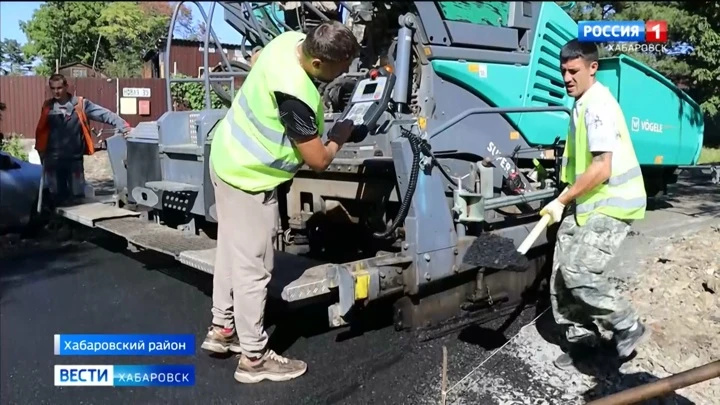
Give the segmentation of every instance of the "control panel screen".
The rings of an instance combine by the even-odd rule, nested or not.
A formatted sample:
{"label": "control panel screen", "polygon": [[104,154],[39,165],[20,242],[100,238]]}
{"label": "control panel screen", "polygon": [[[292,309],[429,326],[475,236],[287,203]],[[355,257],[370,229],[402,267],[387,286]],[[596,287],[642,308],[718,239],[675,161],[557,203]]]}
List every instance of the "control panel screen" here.
{"label": "control panel screen", "polygon": [[365,95],[369,94],[373,94],[377,88],[378,84],[376,83],[372,83],[374,84],[369,84],[364,87],[362,94]]}
{"label": "control panel screen", "polygon": [[361,81],[355,89],[351,102],[356,103],[371,101],[374,101],[380,97],[378,93],[381,93],[385,91],[386,82],[386,78],[380,77],[374,80],[366,79]]}

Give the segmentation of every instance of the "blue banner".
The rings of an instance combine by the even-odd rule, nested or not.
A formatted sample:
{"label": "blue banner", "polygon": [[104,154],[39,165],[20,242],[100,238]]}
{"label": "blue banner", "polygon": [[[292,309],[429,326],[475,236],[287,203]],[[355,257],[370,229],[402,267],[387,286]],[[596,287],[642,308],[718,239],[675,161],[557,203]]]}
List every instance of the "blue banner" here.
{"label": "blue banner", "polygon": [[115,387],[124,386],[193,386],[195,383],[195,372],[194,365],[114,365],[113,375]]}
{"label": "blue banner", "polygon": [[194,365],[54,365],[54,386],[110,386],[114,387],[131,386],[155,387],[160,386],[193,386],[195,382],[195,372]]}
{"label": "blue banner", "polygon": [[54,339],[54,354],[62,356],[142,356],[146,355],[161,356],[195,355],[195,336],[191,334],[167,335],[163,334],[133,335],[79,334],[55,334]]}
{"label": "blue banner", "polygon": [[646,34],[645,23],[642,21],[580,21],[578,24],[578,40],[582,42],[641,42],[645,41]]}

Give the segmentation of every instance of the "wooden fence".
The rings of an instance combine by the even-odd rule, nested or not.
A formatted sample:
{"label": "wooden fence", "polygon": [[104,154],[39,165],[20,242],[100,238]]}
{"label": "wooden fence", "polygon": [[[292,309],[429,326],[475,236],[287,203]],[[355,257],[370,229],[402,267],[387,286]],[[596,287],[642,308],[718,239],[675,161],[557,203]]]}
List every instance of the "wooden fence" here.
{"label": "wooden fence", "polygon": [[[165,79],[111,79],[89,78],[68,78],[70,91],[118,114],[133,127],[142,122],[156,120],[167,110],[166,104]],[[33,138],[43,102],[51,97],[46,77],[30,76],[0,76],[0,101],[6,104],[6,110],[1,112],[0,131],[7,136],[14,133],[29,138]],[[101,123],[91,122],[91,126],[97,129],[111,128]]]}

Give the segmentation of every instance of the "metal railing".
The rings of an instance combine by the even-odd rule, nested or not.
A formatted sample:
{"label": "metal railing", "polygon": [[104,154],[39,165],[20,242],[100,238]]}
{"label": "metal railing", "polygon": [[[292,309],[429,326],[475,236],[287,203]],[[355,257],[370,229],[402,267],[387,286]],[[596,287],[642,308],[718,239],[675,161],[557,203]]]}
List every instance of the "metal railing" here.
{"label": "metal railing", "polygon": [[[211,96],[211,82],[229,82],[231,89],[231,95],[234,95],[234,78],[246,76],[248,72],[233,72],[230,62],[225,54],[222,50],[222,44],[219,40],[212,26],[212,20],[217,2],[212,2],[209,15],[198,1],[189,2],[196,5],[200,12],[207,28],[203,39],[204,45],[203,53],[204,73],[203,78],[179,78],[171,77],[167,70],[170,65],[171,57],[171,47],[174,31],[178,16],[183,6],[187,2],[181,1],[175,5],[171,19],[166,42],[164,59],[166,88],[166,101],[169,111],[172,111],[173,105],[171,87],[173,83],[203,83],[205,88],[205,109],[212,109]],[[220,50],[222,61],[227,68],[227,71],[221,72],[211,72],[209,66],[209,53],[210,37],[212,37],[213,45]]]}

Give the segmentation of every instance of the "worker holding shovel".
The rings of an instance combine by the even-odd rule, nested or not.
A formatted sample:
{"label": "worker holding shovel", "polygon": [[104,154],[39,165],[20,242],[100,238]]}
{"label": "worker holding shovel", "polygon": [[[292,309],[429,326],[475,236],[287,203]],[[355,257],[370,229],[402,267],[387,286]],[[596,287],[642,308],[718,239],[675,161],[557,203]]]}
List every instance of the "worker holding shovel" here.
{"label": "worker holding shovel", "polygon": [[595,44],[571,39],[560,51],[561,71],[568,95],[576,99],[561,168],[561,182],[568,184],[561,195],[542,209],[540,214],[550,216],[550,223],[559,222],[551,284],[551,303],[556,322],[564,328],[570,348],[554,362],[556,366],[563,368],[571,366],[574,360],[579,360],[593,354],[600,341],[593,325],[613,332],[613,339],[620,358],[625,359],[634,353],[635,349],[648,332],[629,302],[619,295],[608,278],[607,265],[616,254],[629,232],[633,221],[644,218],[646,207],[646,194],[642,175],[625,120],[619,104],[608,89],[595,79],[598,68],[598,50]]}
{"label": "worker holding shovel", "polygon": [[53,97],[44,102],[37,126],[35,148],[38,152],[43,166],[43,174],[44,186],[48,187],[56,205],[65,205],[83,197],[85,189],[83,155],[92,155],[95,151],[95,140],[90,130],[88,119],[112,125],[124,135],[130,130],[129,125],[116,114],[81,97],[74,96],[68,92],[68,82],[62,74],[53,74],[49,80],[49,86]]}

